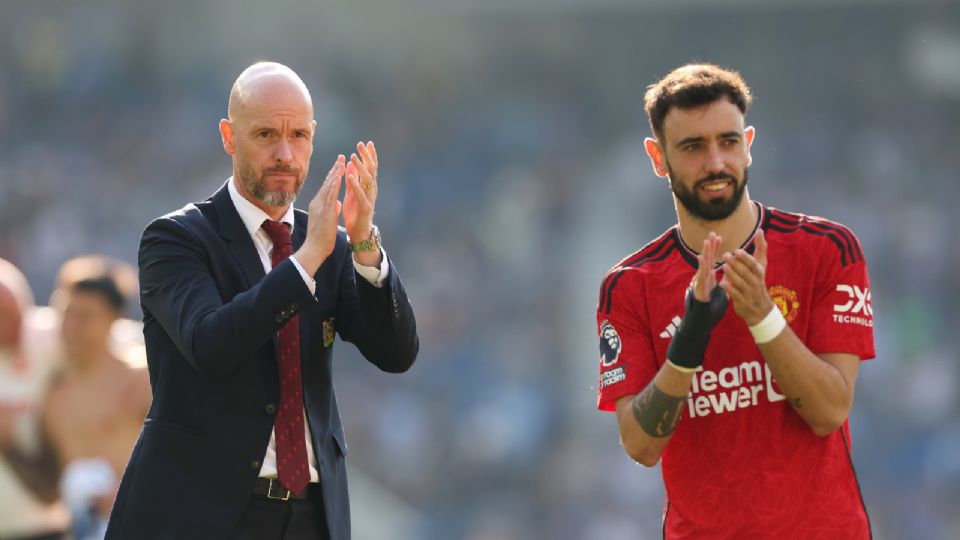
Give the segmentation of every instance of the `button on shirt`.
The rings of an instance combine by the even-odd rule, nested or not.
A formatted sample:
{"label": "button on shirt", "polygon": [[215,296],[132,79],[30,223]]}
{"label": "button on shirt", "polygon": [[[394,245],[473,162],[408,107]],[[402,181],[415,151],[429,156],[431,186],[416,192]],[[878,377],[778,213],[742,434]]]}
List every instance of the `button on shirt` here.
{"label": "button on shirt", "polygon": [[[236,181],[232,176],[228,182],[228,190],[230,197],[254,243],[265,272],[269,273],[272,268],[270,254],[274,244],[261,226],[266,219],[271,219],[265,212],[240,195],[235,185]],[[382,262],[379,268],[360,265],[354,259],[354,266],[358,274],[376,287],[381,288],[389,273],[389,262],[381,247]],[[276,447],[275,434],[271,430],[271,435],[261,467],[259,476],[274,478],[278,476],[276,461]],[[309,424],[305,418],[304,427],[311,482],[319,482],[319,476],[317,463],[311,440]],[[311,294],[316,294],[316,284],[313,278],[304,270],[295,257],[290,257],[292,262],[299,272]],[[292,233],[295,226],[293,205],[291,204],[279,221],[289,225]]]}

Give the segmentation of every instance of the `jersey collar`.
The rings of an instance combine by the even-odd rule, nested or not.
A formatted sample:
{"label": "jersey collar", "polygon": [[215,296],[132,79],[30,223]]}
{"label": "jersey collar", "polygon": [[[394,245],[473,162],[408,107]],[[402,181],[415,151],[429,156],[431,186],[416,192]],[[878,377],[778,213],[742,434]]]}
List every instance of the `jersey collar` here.
{"label": "jersey collar", "polygon": [[[758,217],[752,232],[740,247],[752,255],[755,250],[755,245],[754,240],[758,230],[766,230],[769,219],[766,207],[758,201],[753,201],[758,210]],[[679,247],[679,252],[684,259],[692,268],[697,269],[698,266],[697,257],[700,253],[687,244],[683,239],[679,229],[679,223],[673,227],[673,233],[676,243]],[[716,268],[722,267],[722,261],[717,261]]]}

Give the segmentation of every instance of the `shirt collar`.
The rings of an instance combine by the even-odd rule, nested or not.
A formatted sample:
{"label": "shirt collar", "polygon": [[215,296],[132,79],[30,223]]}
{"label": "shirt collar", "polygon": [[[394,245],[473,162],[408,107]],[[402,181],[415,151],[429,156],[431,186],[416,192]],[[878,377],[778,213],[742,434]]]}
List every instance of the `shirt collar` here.
{"label": "shirt collar", "polygon": [[[236,187],[234,176],[228,180],[228,191],[231,199],[244,225],[251,237],[255,236],[258,230],[261,230],[262,225],[265,220],[272,219],[264,211],[249,201],[240,194]],[[294,211],[293,204],[290,204],[280,221],[289,225],[292,234],[294,227]]]}

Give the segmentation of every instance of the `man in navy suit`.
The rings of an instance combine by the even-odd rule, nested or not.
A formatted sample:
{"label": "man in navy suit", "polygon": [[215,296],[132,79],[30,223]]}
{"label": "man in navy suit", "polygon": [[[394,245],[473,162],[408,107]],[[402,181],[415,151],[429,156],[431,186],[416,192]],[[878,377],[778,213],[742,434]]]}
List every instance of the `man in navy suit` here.
{"label": "man in navy suit", "polygon": [[[377,194],[377,154],[373,143],[359,144],[348,160],[340,154],[305,213],[292,206],[306,179],[316,126],[310,95],[302,80],[286,66],[265,62],[252,65],[239,76],[231,92],[227,118],[219,122],[224,148],[232,156],[233,176],[210,198],[154,220],[144,231],[139,251],[141,299],[153,401],[121,483],[107,533],[107,539],[350,539],[350,520],[344,457],[347,451],[331,377],[333,333],[356,345],[367,359],[388,373],[409,370],[419,348],[413,312],[393,264],[386,258],[373,217]],[[338,200],[340,184],[347,183],[343,201]]]}

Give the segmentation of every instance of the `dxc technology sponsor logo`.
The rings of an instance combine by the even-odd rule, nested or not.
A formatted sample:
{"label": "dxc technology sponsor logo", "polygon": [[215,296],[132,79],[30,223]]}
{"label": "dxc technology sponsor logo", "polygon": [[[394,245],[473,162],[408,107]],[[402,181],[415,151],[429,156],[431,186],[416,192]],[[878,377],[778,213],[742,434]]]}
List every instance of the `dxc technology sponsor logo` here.
{"label": "dxc technology sponsor logo", "polygon": [[869,288],[861,288],[856,285],[838,284],[836,288],[836,292],[846,294],[845,302],[834,305],[833,321],[846,324],[856,324],[867,327],[873,327],[873,322],[872,318],[873,314],[871,298],[871,294]]}

